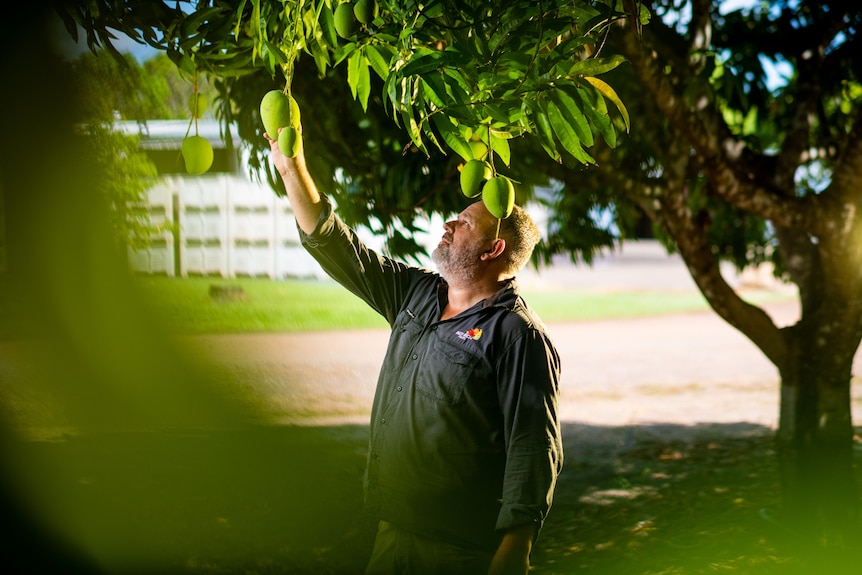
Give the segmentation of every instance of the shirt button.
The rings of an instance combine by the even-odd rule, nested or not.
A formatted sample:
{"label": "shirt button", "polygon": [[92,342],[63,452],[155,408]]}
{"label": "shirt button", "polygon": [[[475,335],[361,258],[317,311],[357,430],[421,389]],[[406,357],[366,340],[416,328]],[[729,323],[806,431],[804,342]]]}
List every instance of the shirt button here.
{"label": "shirt button", "polygon": [[412,357],[413,361],[414,360],[418,359],[418,355],[417,354],[413,354]]}
{"label": "shirt button", "polygon": [[384,424],[386,423],[386,418],[381,418],[381,423]]}
{"label": "shirt button", "polygon": [[432,331],[436,331],[438,326],[434,325],[436,326],[432,326]]}
{"label": "shirt button", "polygon": [[402,386],[398,386],[397,389],[398,392],[400,392],[404,389],[403,388]]}

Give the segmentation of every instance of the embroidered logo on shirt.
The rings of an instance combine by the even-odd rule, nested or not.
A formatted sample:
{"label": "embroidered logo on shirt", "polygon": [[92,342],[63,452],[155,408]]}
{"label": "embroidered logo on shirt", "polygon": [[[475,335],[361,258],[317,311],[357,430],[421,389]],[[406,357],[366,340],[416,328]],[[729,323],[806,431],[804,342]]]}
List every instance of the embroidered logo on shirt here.
{"label": "embroidered logo on shirt", "polygon": [[457,337],[462,340],[471,340],[476,341],[480,339],[483,333],[482,329],[478,328],[471,328],[467,332],[457,331],[456,334]]}

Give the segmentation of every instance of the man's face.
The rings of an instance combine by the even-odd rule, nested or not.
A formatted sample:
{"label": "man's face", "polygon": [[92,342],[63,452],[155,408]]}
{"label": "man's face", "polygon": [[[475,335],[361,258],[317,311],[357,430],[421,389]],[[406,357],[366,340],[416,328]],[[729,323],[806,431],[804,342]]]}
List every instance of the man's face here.
{"label": "man's face", "polygon": [[493,239],[494,226],[496,221],[481,202],[475,202],[459,214],[457,218],[444,224],[444,233],[438,245],[432,253],[432,259],[438,267],[440,274],[450,282],[460,279],[468,280],[474,277],[482,253],[488,250]]}

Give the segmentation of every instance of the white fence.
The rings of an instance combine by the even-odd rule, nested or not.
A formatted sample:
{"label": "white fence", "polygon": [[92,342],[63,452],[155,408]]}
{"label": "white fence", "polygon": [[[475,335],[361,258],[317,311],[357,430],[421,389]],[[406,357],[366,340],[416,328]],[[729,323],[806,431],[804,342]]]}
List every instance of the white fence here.
{"label": "white fence", "polygon": [[129,252],[130,267],[140,273],[176,276],[266,277],[277,279],[288,277],[324,277],[322,270],[301,246],[292,210],[287,199],[276,196],[272,190],[253,183],[240,175],[224,173],[192,177],[168,176],[157,186],[148,191],[148,209],[151,224],[162,226],[163,230],[152,238],[152,244],[145,250]]}

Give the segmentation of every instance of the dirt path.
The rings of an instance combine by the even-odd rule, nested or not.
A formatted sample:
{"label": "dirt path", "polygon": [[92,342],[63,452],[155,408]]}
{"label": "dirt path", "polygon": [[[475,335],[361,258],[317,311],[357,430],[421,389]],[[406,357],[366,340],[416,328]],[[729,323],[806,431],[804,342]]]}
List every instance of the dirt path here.
{"label": "dirt path", "polygon": [[[618,426],[666,423],[681,425],[745,422],[775,428],[778,421],[779,380],[775,368],[751,342],[710,311],[669,316],[556,324],[549,327],[562,356],[561,413],[563,421],[602,426]],[[192,347],[232,371],[241,380],[254,381],[257,393],[265,397],[275,416],[292,423],[332,424],[366,422],[388,334],[385,330],[287,334],[261,334],[197,337],[188,341]],[[796,320],[795,302],[767,305],[766,309],[780,326]],[[862,392],[858,384],[854,386],[856,412],[861,416]],[[857,358],[853,372],[862,374],[862,358]]]}

